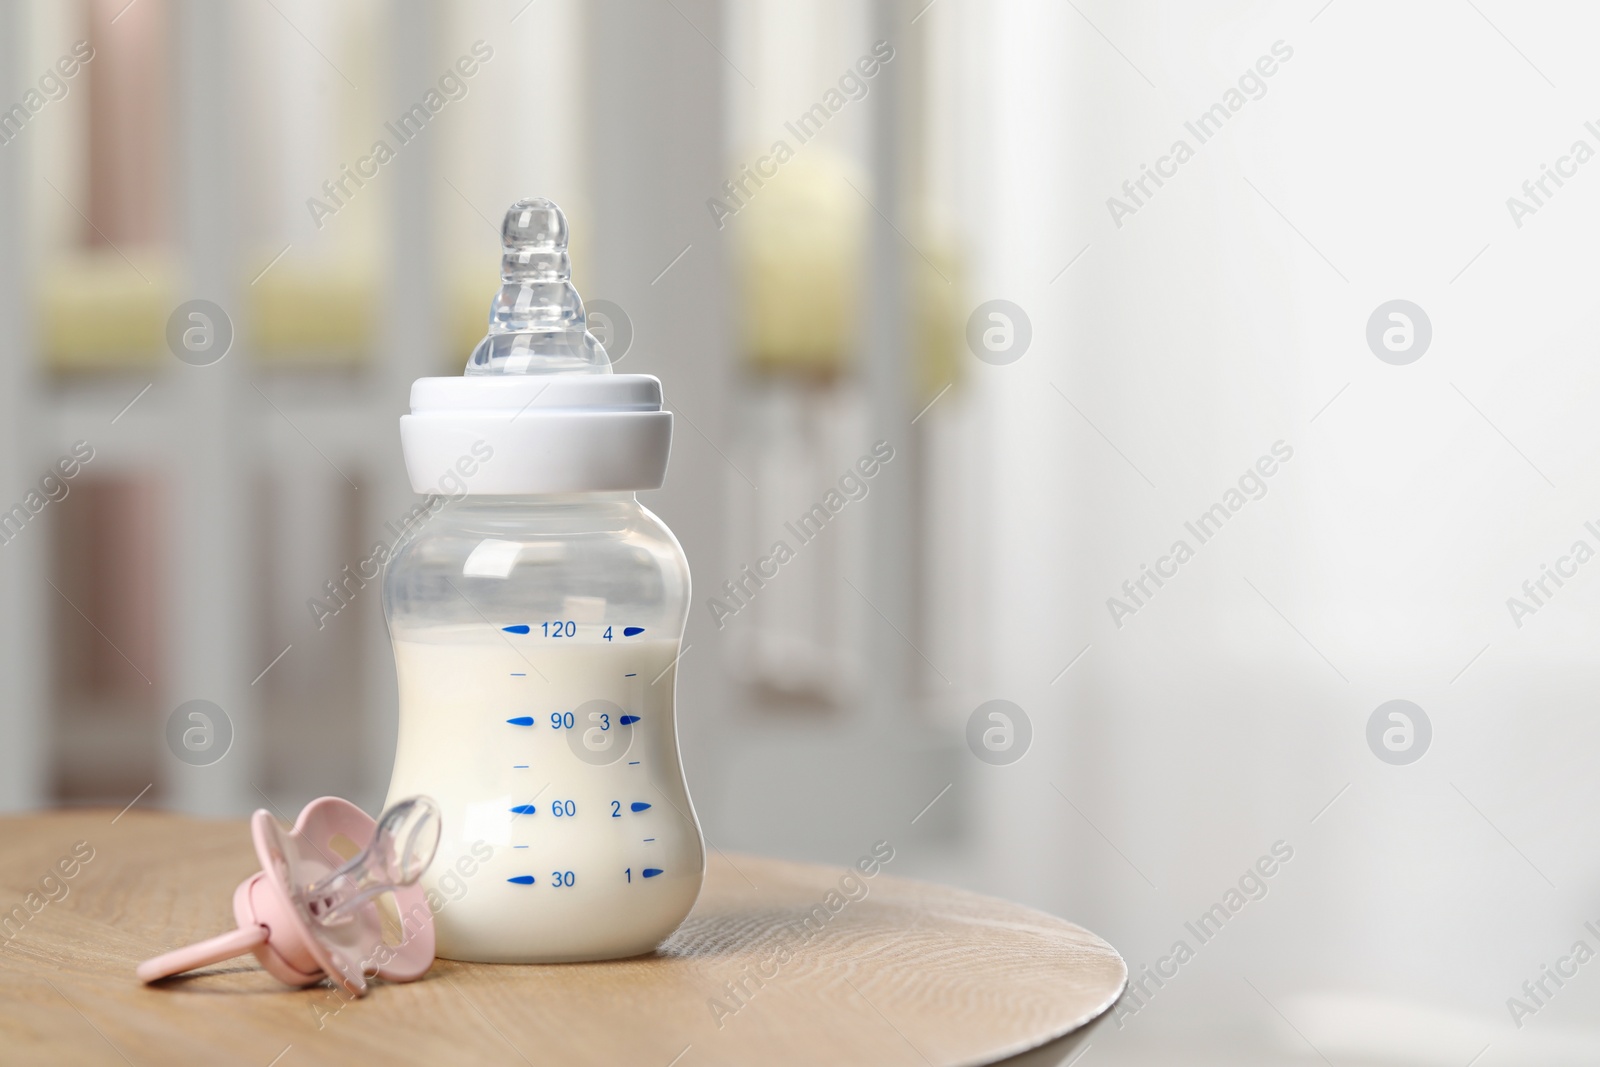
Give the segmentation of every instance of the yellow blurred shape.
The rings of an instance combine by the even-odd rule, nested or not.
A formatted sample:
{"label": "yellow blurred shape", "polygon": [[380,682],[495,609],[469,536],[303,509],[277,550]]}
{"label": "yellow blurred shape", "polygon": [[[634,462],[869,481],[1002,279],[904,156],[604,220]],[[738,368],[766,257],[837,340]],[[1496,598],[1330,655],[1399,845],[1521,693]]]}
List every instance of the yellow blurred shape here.
{"label": "yellow blurred shape", "polygon": [[39,341],[47,363],[52,369],[70,372],[141,367],[153,364],[164,349],[165,320],[175,304],[173,266],[169,258],[140,250],[137,269],[111,248],[78,251],[50,263],[41,274],[39,296]]}
{"label": "yellow blurred shape", "polygon": [[863,189],[866,182],[844,159],[817,146],[808,146],[757,189],[751,185],[751,195],[726,223],[737,240],[736,266],[742,293],[743,358],[760,370],[829,379],[843,373],[857,345],[859,305],[862,282],[863,225],[867,206],[851,184]]}
{"label": "yellow blurred shape", "polygon": [[[865,228],[870,224],[867,180],[844,159],[817,146],[807,146],[760,187],[751,186],[751,194],[725,224],[736,236],[736,280],[741,288],[742,356],[759,372],[831,380],[848,372],[860,343],[861,296],[864,282]],[[904,248],[911,292],[913,393],[926,402],[959,377],[963,325],[959,303],[960,281],[955,243],[933,227],[919,229],[915,247]]]}
{"label": "yellow blurred shape", "polygon": [[954,241],[930,227],[919,233],[917,251],[908,259],[914,308],[913,341],[914,388],[918,406],[932,400],[945,388],[959,380],[964,342],[964,323],[959,301],[963,288],[958,256]]}
{"label": "yellow blurred shape", "polygon": [[272,266],[252,284],[244,285],[253,357],[276,365],[305,364],[348,367],[365,361],[373,345],[378,284],[377,272],[372,263],[347,258],[294,260],[292,256]]}
{"label": "yellow blurred shape", "polygon": [[498,260],[477,257],[474,261],[463,261],[448,273],[446,284],[448,301],[444,311],[444,342],[439,373],[445,375],[462,373],[470,354],[487,332],[490,306],[501,283],[498,271]]}
{"label": "yellow blurred shape", "polygon": [[[140,249],[135,268],[113,248],[73,251],[53,260],[42,274],[39,295],[41,349],[48,367],[59,372],[93,372],[150,367],[166,352],[165,330],[168,317],[181,300],[172,259],[163,253]],[[351,366],[361,363],[371,350],[376,322],[377,278],[373,265],[354,260],[300,261],[290,256],[272,266],[252,284],[240,281],[245,314],[232,317],[248,326],[249,339],[244,348],[256,360],[281,365]]]}

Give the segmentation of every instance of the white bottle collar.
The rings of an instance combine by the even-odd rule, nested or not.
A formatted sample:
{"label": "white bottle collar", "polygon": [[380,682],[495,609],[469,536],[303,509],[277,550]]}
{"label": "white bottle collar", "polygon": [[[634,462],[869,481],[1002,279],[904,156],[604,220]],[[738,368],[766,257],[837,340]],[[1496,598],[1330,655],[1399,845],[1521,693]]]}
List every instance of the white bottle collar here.
{"label": "white bottle collar", "polygon": [[653,375],[581,374],[492,375],[422,378],[412,385],[410,414],[400,417],[402,447],[412,488],[422,494],[485,496],[647,490],[663,485],[671,442],[672,414],[662,410],[662,385]]}

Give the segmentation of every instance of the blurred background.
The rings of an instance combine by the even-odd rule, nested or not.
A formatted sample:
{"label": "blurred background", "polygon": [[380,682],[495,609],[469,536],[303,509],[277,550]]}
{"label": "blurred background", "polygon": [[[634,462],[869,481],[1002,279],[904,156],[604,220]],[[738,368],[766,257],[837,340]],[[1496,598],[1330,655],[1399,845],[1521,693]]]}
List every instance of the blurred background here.
{"label": "blurred background", "polygon": [[[698,812],[715,847],[846,864],[883,838],[897,849],[891,870],[1018,899],[1085,924],[1125,954],[1136,988],[1092,1037],[1094,1063],[1597,1064],[1600,1054],[1600,888],[1597,720],[1600,498],[1585,480],[1600,457],[1593,245],[1600,205],[1600,77],[1589,53],[1600,13],[1584,4],[1040,0],[606,0],[239,0],[0,0],[0,807],[138,804],[222,817],[338,793],[377,807],[393,756],[395,684],[377,581],[349,578],[412,508],[396,434],[411,379],[460,371],[495,294],[500,214],[519,196],[554,198],[570,215],[576,283],[621,371],[659,375],[677,421],[667,487],[645,496],[689,552],[697,592],[678,676],[681,744]],[[736,614],[724,591],[880,441],[893,451],[881,473]],[[180,760],[168,724],[193,699],[220,708],[229,740],[211,763]],[[227,356],[202,366],[179,358],[191,300],[219,309]]]}

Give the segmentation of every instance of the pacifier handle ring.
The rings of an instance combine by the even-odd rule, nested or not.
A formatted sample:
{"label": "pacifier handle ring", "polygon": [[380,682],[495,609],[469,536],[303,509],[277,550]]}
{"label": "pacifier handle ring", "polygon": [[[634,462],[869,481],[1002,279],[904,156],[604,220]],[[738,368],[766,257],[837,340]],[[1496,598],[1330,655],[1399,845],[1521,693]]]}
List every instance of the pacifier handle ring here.
{"label": "pacifier handle ring", "polygon": [[183,972],[221,962],[248,953],[268,941],[269,931],[267,927],[259,924],[252,927],[243,927],[172,951],[142,962],[136,968],[137,978],[146,983],[151,983]]}

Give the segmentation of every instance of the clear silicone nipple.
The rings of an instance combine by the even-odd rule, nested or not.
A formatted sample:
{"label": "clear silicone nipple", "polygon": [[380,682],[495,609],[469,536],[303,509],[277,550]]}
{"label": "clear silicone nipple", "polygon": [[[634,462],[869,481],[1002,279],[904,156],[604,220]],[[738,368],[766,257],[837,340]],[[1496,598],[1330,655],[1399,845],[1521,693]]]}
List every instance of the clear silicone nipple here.
{"label": "clear silicone nipple", "polygon": [[533,375],[563,373],[611,373],[610,361],[603,345],[588,331],[583,303],[571,282],[567,219],[557,205],[541,197],[515,202],[507,212],[502,228],[501,287],[491,306],[488,335],[476,346],[465,368],[465,375]]}
{"label": "clear silicone nipple", "polygon": [[398,802],[383,813],[368,847],[312,886],[297,894],[311,919],[325,925],[347,920],[356,908],[379,894],[415,883],[431,864],[439,843],[443,823],[437,806],[429,797],[419,796]]}

